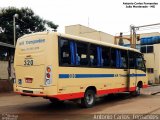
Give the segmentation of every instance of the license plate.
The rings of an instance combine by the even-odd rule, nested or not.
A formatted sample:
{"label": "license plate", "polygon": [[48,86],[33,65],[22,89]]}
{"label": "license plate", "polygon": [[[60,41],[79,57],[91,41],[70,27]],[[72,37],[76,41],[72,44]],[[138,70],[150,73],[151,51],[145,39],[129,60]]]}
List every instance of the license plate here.
{"label": "license plate", "polygon": [[33,79],[31,78],[25,78],[25,82],[28,83],[32,83]]}

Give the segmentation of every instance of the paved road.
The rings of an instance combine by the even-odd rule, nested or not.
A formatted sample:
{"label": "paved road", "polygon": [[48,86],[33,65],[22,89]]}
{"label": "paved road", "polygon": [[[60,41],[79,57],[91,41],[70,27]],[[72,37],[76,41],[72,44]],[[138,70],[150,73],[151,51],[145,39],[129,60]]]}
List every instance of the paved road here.
{"label": "paved road", "polygon": [[0,119],[2,118],[3,120],[8,117],[17,119],[15,118],[30,120],[32,119],[37,120],[41,120],[46,119],[46,120],[50,119],[59,120],[57,119],[66,120],[74,120],[74,119],[78,120],[85,119],[89,120],[93,119],[95,114],[160,114],[160,95],[144,95],[144,94],[138,97],[132,97],[127,94],[118,94],[115,96],[110,96],[112,97],[107,96],[102,98],[97,99],[96,105],[92,108],[87,109],[83,109],[78,106],[75,103],[67,101],[63,104],[59,106],[52,104],[47,100],[42,98],[36,97],[32,97],[20,96],[13,93],[8,93],[6,94],[0,94],[0,115],[1,113]]}

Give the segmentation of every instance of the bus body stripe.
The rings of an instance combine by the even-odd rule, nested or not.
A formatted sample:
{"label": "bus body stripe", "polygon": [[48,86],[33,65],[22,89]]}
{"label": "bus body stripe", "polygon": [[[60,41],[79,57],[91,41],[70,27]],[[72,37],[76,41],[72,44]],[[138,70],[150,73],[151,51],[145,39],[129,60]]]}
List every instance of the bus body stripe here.
{"label": "bus body stripe", "polygon": [[[124,75],[117,76],[117,74],[59,74],[59,78],[102,78],[115,77],[124,77]],[[128,76],[133,77],[142,77],[147,75],[145,74],[131,74]]]}
{"label": "bus body stripe", "polygon": [[93,77],[98,78],[105,77],[103,78],[108,77],[114,77],[114,74],[75,74],[75,78],[95,78]]}
{"label": "bus body stripe", "polygon": [[139,77],[146,76],[146,74],[130,74],[130,77]]}
{"label": "bus body stripe", "polygon": [[69,74],[59,74],[59,78],[69,78]]}

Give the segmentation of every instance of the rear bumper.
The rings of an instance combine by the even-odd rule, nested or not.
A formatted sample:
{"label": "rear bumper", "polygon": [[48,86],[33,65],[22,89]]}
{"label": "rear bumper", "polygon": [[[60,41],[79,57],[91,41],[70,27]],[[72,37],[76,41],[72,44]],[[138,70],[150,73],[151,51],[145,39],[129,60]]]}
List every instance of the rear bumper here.
{"label": "rear bumper", "polygon": [[[52,88],[48,88],[34,89],[29,88],[17,87],[18,86],[14,87],[14,92],[21,95],[35,97],[43,97],[48,99],[53,98],[55,98],[59,100],[66,100],[73,99],[82,98],[84,96],[84,92],[73,93],[61,94],[57,94],[57,92],[53,92],[54,91],[55,91],[53,87]],[[49,91],[53,91],[51,92],[53,93],[49,93]]]}
{"label": "rear bumper", "polygon": [[16,88],[14,85],[14,92],[21,95],[31,96],[44,97],[47,95],[44,93],[44,89],[42,88],[38,88],[34,89],[30,88],[25,88],[16,86]]}

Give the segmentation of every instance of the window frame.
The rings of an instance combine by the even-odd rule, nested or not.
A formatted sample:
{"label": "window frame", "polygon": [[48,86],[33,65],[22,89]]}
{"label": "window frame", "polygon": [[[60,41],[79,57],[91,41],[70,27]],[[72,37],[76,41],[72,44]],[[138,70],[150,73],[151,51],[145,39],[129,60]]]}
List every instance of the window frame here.
{"label": "window frame", "polygon": [[[102,48],[102,51],[104,47],[104,49],[108,48],[109,50],[109,54],[111,55],[111,47],[107,46],[101,46],[103,45],[99,46]],[[112,68],[110,63],[111,59],[111,57],[109,59],[109,66],[103,66],[103,65],[100,67],[105,68]],[[103,54],[102,55],[103,57]]]}
{"label": "window frame", "polygon": [[[140,56],[141,56],[143,64],[144,67],[138,68],[136,63],[136,65],[135,69],[144,71],[146,74],[146,66],[144,60],[143,54],[139,53],[136,53],[136,56]],[[137,57],[135,57],[137,58],[139,57]],[[143,68],[143,69],[142,70],[142,68]]]}
{"label": "window frame", "polygon": [[[143,54],[132,51],[118,48],[116,48],[111,46],[107,46],[101,45],[95,43],[91,43],[79,40],[76,40],[64,37],[58,36],[58,56],[59,54],[58,59],[58,65],[61,67],[78,67],[93,68],[101,68],[116,69],[137,69],[136,65],[134,65],[134,68],[132,68],[130,67],[129,58],[130,52],[135,54],[139,54],[141,55]],[[80,65],[75,64],[73,65],[71,64],[67,65],[63,65],[62,62],[61,55],[61,51],[60,44],[61,40],[67,40],[70,44],[70,41],[72,41],[76,44],[81,43],[83,43],[87,45],[87,56],[88,64],[86,65],[82,65],[78,64]],[[111,52],[114,48],[114,50],[118,50],[119,52],[123,51],[126,52],[126,57],[125,55],[126,63],[126,67],[116,67],[116,64],[115,66],[111,66],[111,56],[109,59],[109,66],[103,66],[102,59],[103,54],[102,50],[105,49],[109,49],[109,53],[112,57]],[[97,46],[96,47],[96,51],[98,46],[99,47],[101,48],[101,53],[98,54],[101,54],[101,64],[102,65],[98,66],[98,62],[96,66],[91,66],[90,61],[90,49],[91,45]],[[146,72],[146,67],[144,62],[142,63],[144,63],[144,67],[145,69],[139,69],[144,71]],[[75,53],[75,56],[74,58],[76,62],[76,54]],[[143,56],[142,55],[143,62],[144,60]],[[74,52],[76,53],[78,51]],[[134,58],[135,60],[135,55]],[[75,49],[77,49],[76,47]]]}
{"label": "window frame", "polygon": [[[89,67],[89,52],[88,54],[89,48],[89,44],[91,43],[76,40],[67,38],[65,37],[58,36],[58,63],[59,67]],[[76,43],[78,42],[87,44],[87,56],[88,64],[83,66],[84,65],[78,65],[74,64],[74,65],[71,64],[67,65],[63,65],[62,62],[61,56],[61,52],[60,43],[62,39],[63,41],[63,39],[68,41],[70,44],[70,41],[72,41]],[[74,58],[76,61],[75,57],[76,59],[76,54],[73,56],[75,56]]]}
{"label": "window frame", "polygon": [[[89,63],[90,65],[89,60],[90,62],[89,55],[89,49],[90,43],[76,40],[73,41],[77,44],[78,42],[81,43],[87,44],[87,58],[86,56],[88,63],[87,65],[73,65],[76,67],[89,67]],[[75,57],[76,59],[76,56]]]}

